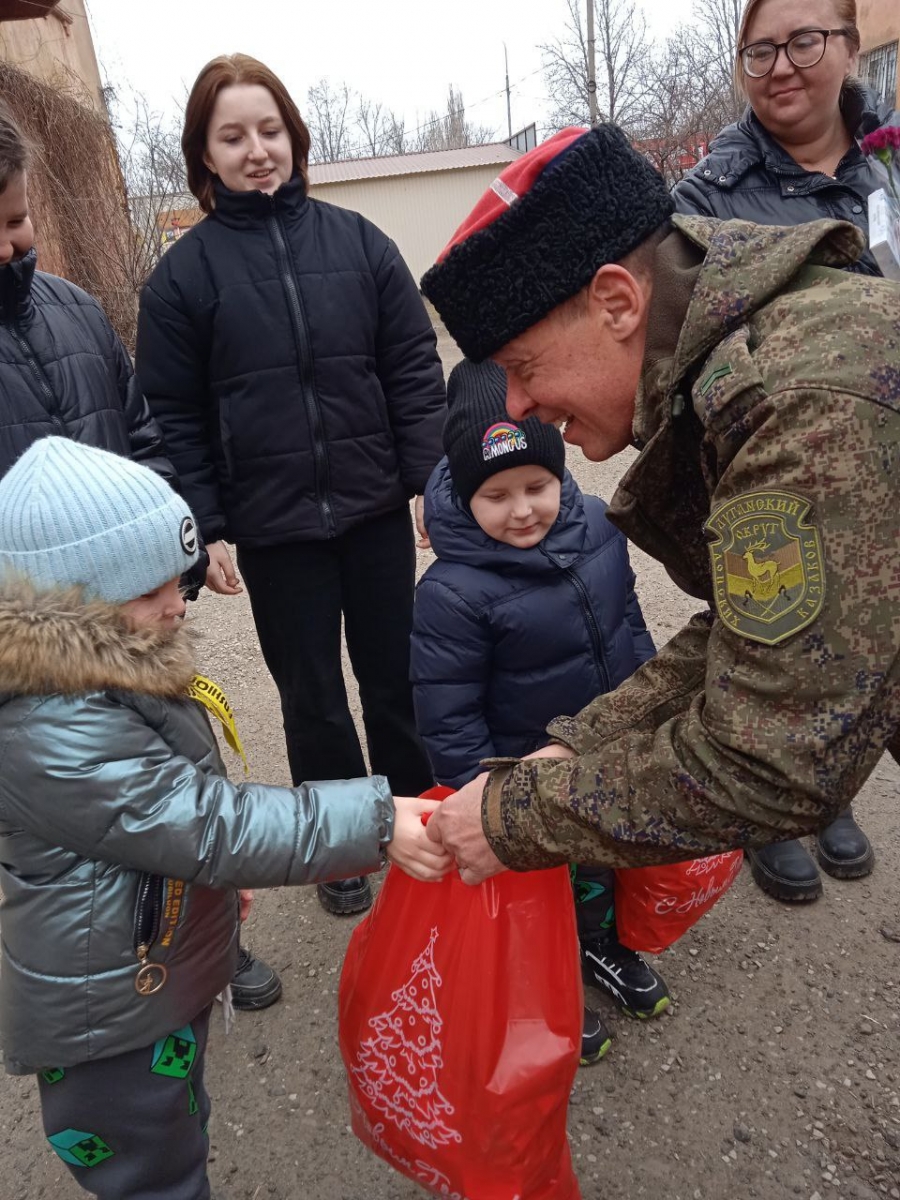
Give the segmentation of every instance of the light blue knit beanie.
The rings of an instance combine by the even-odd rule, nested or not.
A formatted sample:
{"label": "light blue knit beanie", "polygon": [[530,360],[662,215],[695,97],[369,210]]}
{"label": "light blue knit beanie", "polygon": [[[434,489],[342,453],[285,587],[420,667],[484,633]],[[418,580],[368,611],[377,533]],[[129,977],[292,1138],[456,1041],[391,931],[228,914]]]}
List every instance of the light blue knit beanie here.
{"label": "light blue knit beanie", "polygon": [[154,471],[108,452],[61,437],[47,437],[33,444],[0,481],[0,582],[11,576],[24,577],[40,590],[81,585],[88,596],[119,605],[148,593],[188,570],[198,559],[198,535],[188,505]]}

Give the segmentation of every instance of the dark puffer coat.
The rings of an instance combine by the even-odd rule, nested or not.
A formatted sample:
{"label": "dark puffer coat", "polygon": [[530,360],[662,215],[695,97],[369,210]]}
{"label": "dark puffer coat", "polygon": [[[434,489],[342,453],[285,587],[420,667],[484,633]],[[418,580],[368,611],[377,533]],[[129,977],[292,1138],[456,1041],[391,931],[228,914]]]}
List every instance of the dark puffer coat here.
{"label": "dark puffer coat", "polygon": [[47,435],[62,435],[143,463],[172,483],[173,470],[164,456],[159,433],[136,383],[129,358],[98,302],[66,280],[36,270],[36,255],[33,248],[25,257],[0,268],[0,477],[4,474],[32,443]]}
{"label": "dark puffer coat", "polygon": [[[868,238],[867,196],[888,182],[883,167],[863,156],[855,142],[839,164],[834,178],[804,169],[774,140],[749,106],[739,122],[725,128],[711,143],[708,155],[674,187],[673,196],[678,211],[684,214],[748,220],[758,224],[789,226],[826,218],[846,219],[859,227]],[[859,140],[889,118],[890,110],[879,110],[872,92],[851,84],[844,89],[842,112],[849,131]],[[866,251],[850,269],[865,274],[881,275],[873,257]]]}
{"label": "dark puffer coat", "polygon": [[421,491],[439,457],[446,396],[434,332],[413,280],[394,243],[359,214],[309,199],[299,175],[270,196],[257,191],[236,193],[217,185],[215,211],[176,243],[157,265],[141,297],[136,371],[206,541],[224,537],[249,547],[330,538],[369,518],[395,510]]}
{"label": "dark puffer coat", "polygon": [[417,724],[439,783],[457,788],[477,774],[480,759],[497,755],[522,756],[547,743],[546,725],[556,716],[577,713],[593,699],[624,681],[655,652],[635,593],[626,540],[605,518],[606,504],[597,497],[583,496],[568,471],[564,477],[559,517],[540,545],[523,550],[491,539],[457,497],[444,459],[429,482],[425,503],[425,522],[437,559],[418,585],[415,602],[411,668]]}

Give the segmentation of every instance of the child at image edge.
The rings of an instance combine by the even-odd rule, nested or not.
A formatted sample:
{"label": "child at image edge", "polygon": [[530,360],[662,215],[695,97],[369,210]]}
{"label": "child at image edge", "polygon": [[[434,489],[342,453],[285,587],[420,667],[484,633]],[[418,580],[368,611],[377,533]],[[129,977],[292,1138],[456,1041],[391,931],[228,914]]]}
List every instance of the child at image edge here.
{"label": "child at image edge", "polygon": [[[483,758],[526,755],[547,743],[546,725],[556,716],[577,713],[599,694],[614,689],[655,652],[635,594],[625,538],[607,520],[602,499],[583,495],[565,467],[565,447],[559,430],[532,417],[514,425],[506,414],[506,372],[489,361],[479,366],[465,360],[450,373],[443,459],[430,477],[425,500],[426,527],[437,559],[422,578],[416,593],[411,665],[417,723],[438,782],[457,789],[476,775]],[[607,992],[628,1015],[643,1018],[658,1015],[670,1002],[665,982],[637,953],[621,945],[616,937],[613,871],[579,866],[572,875],[585,980]],[[586,1007],[581,1063],[596,1062],[610,1046],[609,1034],[596,1013]]]}
{"label": "child at image edge", "polygon": [[384,854],[420,880],[441,878],[450,861],[427,840],[420,817],[433,803],[392,797],[383,776],[287,787],[228,782],[206,712],[186,694],[196,670],[178,579],[198,558],[196,526],[186,505],[159,476],[141,465],[63,437],[36,441],[0,481],[0,865],[2,956],[0,960],[0,1041],[9,1073],[37,1073],[44,1127],[52,1147],[84,1190],[104,1200],[165,1196],[169,1200],[206,1200],[209,1100],[202,1079],[211,1005],[233,977],[238,951],[239,889],[311,883],[376,871]]}

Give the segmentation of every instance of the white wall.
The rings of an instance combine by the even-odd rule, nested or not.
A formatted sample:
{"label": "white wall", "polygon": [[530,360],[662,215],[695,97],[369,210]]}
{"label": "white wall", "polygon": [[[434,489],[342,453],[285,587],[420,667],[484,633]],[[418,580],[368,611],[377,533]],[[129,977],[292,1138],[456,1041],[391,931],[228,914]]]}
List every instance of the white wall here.
{"label": "white wall", "polygon": [[477,201],[504,168],[504,163],[462,168],[451,168],[435,172],[366,179],[310,186],[310,196],[359,212],[374,223],[396,242],[417,283]]}

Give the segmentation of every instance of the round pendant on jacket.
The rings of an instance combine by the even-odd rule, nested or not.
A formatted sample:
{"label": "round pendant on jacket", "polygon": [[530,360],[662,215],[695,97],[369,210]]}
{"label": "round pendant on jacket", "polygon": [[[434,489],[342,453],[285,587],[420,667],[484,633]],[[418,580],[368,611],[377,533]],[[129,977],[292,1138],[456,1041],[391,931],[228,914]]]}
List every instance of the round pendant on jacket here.
{"label": "round pendant on jacket", "polygon": [[140,995],[149,996],[155,994],[161,990],[167,980],[168,970],[164,965],[145,961],[139,970],[135,979],[135,989]]}

